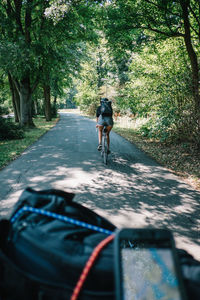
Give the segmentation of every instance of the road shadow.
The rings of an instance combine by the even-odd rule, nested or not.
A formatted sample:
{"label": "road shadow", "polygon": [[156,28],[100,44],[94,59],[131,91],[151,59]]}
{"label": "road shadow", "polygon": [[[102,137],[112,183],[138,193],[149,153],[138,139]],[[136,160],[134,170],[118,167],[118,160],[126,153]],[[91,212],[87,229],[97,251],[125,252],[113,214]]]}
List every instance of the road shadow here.
{"label": "road shadow", "polygon": [[56,127],[49,132],[18,159],[0,172],[0,182],[2,187],[0,207],[2,216],[8,216],[22,191],[29,186],[37,190],[54,188],[76,193],[75,200],[90,208],[111,221],[118,227],[145,227],[170,228],[179,239],[179,245],[194,254],[199,253],[200,237],[200,225],[199,221],[200,209],[200,193],[194,190],[175,176],[149,158],[142,152],[119,136],[112,134],[112,140],[113,150],[107,166],[103,164],[101,157],[96,148],[97,144],[94,140],[96,136],[94,121],[70,115],[67,120],[61,118]]}

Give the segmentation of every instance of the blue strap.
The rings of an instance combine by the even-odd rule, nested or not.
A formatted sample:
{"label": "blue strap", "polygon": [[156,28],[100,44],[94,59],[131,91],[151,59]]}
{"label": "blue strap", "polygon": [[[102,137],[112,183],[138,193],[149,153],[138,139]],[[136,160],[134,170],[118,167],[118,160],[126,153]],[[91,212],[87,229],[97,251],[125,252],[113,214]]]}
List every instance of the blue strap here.
{"label": "blue strap", "polygon": [[27,206],[24,206],[16,212],[16,213],[11,219],[11,223],[14,223],[19,216],[24,212],[30,212],[46,216],[59,220],[65,222],[71,223],[71,224],[79,226],[96,231],[110,235],[114,233],[113,232],[97,226],[89,224],[88,223],[77,220],[55,213],[41,209],[31,207]]}

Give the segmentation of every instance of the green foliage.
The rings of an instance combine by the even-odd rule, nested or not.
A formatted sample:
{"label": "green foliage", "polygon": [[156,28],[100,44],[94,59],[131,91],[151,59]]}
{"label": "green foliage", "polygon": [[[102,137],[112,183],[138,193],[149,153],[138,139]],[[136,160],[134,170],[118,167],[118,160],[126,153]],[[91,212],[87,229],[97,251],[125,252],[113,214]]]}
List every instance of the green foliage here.
{"label": "green foliage", "polygon": [[[2,29],[1,33],[0,50],[0,65],[5,74],[9,73],[15,81],[17,88],[21,87],[25,77],[30,86],[28,90],[33,93],[39,84],[39,89],[45,84],[51,88],[52,96],[57,97],[63,97],[63,90],[72,84],[72,77],[77,76],[80,69],[81,60],[85,54],[85,41],[95,42],[98,36],[95,25],[96,19],[96,5],[100,9],[97,1],[49,1],[37,0],[36,2],[19,0],[17,5],[14,1],[4,1],[3,5],[0,5],[0,24]],[[42,105],[38,105],[39,100],[33,96],[35,104],[40,112],[42,111]]]}
{"label": "green foliage", "polygon": [[99,50],[94,47],[88,45],[88,55],[85,60],[81,66],[81,71],[79,75],[79,79],[74,80],[75,87],[76,85],[77,92],[75,96],[75,100],[80,109],[85,111],[91,115],[95,115],[96,108],[99,102],[100,98],[99,91],[100,93],[100,88],[103,84],[101,80],[103,75],[105,74],[105,61],[101,62],[102,57],[98,55],[100,54]]}
{"label": "green foliage", "polygon": [[9,114],[9,107],[5,101],[1,106],[0,104],[0,116]]}
{"label": "green foliage", "polygon": [[[134,1],[124,0],[113,0],[107,7],[107,16],[106,31],[110,39],[115,42],[115,44],[119,46],[119,50],[124,48],[132,50],[140,44],[149,40],[152,36],[149,32],[153,32],[163,38],[182,36],[184,29],[184,24],[182,21],[182,13],[180,1],[176,1],[170,0],[166,1],[160,0],[151,1],[141,0]],[[198,22],[195,18],[193,14],[190,14],[196,26],[198,26]],[[195,8],[196,16],[198,15],[197,10]],[[195,0],[193,2],[194,7]],[[156,38],[155,34],[153,37]]]}
{"label": "green foliage", "polygon": [[[61,106],[66,99],[66,91],[74,89],[75,92],[71,98],[83,109],[93,116],[99,103],[99,98],[106,95],[114,100],[116,110],[147,119],[146,123],[140,128],[140,132],[149,137],[154,137],[165,141],[177,138],[184,139],[189,136],[198,137],[198,126],[196,122],[194,96],[191,81],[193,71],[184,40],[185,31],[182,4],[187,6],[190,24],[192,46],[195,54],[199,57],[200,50],[198,38],[199,28],[198,16],[199,12],[199,2],[191,0],[189,7],[187,1],[168,1],[158,0],[152,1],[140,0],[134,1],[124,0],[102,1],[85,0],[81,1],[49,0],[51,1],[36,0],[36,3],[20,0],[17,7],[13,1],[5,1],[0,7],[0,25],[2,29],[0,45],[0,104],[5,113],[7,107],[11,106],[11,98],[9,94],[9,86],[6,79],[8,71],[20,86],[20,81],[26,74],[30,81],[30,90],[35,89],[33,96],[35,114],[44,113],[43,94],[43,84],[47,84],[51,89],[51,95],[58,100]],[[58,104],[54,101],[54,114]],[[168,37],[178,38],[176,40]]]}
{"label": "green foliage", "polygon": [[86,82],[82,83],[80,82],[79,86],[78,87],[78,92],[75,97],[76,104],[80,106],[80,109],[86,112],[91,115],[95,115],[95,112],[98,105],[99,101],[97,86],[92,86]]}
{"label": "green foliage", "polygon": [[179,116],[177,116],[173,108],[172,107],[171,111],[168,111],[168,115],[163,115],[151,117],[147,118],[147,122],[140,127],[138,131],[138,133],[139,133],[146,137],[150,138],[154,138],[158,139],[162,142],[170,141],[174,140],[177,136],[176,135],[176,124]]}
{"label": "green foliage", "polygon": [[0,134],[0,140],[18,139],[22,139],[24,137],[24,133],[22,129],[17,125],[13,123],[13,120],[9,119],[5,119],[1,117],[0,118],[0,129],[1,127]]}
{"label": "green foliage", "polygon": [[16,78],[20,79],[24,77],[27,72],[33,72],[35,71],[34,66],[35,66],[34,62],[34,58],[35,56],[33,52],[31,54],[31,49],[28,49],[25,42],[23,38],[21,38],[16,42],[14,42],[6,40],[1,42],[0,45],[0,64],[6,72],[10,72],[14,74]]}
{"label": "green foliage", "polygon": [[127,111],[129,109],[134,115],[148,118],[146,123],[140,129],[140,133],[151,138],[151,137],[158,138],[162,141],[177,139],[184,139],[188,136],[188,132],[194,132],[194,127],[192,123],[192,116],[194,109],[192,100],[191,79],[191,72],[186,59],[186,54],[182,45],[181,41],[169,40],[156,45],[145,47],[139,54],[133,54],[132,61],[129,70],[129,81],[124,88],[120,90],[120,94],[117,98],[117,104],[121,110]]}
{"label": "green foliage", "polygon": [[10,111],[11,103],[10,91],[9,87],[7,77],[4,73],[0,71],[0,116],[3,115],[8,114],[11,110]]}
{"label": "green foliage", "polygon": [[0,115],[8,114],[9,112],[7,107],[1,106],[0,107]]}
{"label": "green foliage", "polygon": [[[124,89],[120,89],[120,92],[117,98],[117,103],[121,110],[126,110],[130,109],[134,114],[145,116],[152,116],[152,112],[156,121],[158,131],[162,128],[161,132],[164,139],[172,135],[168,132],[176,131],[178,136],[184,136],[188,134],[189,129],[198,144],[200,114],[199,103],[200,99],[199,88],[199,57],[200,53],[199,40],[200,25],[199,20],[200,5],[199,1],[194,0],[188,1],[170,1],[157,0],[153,1],[139,0],[135,1],[123,0],[114,0],[108,2],[106,9],[107,17],[104,25],[106,37],[112,45],[113,51],[119,51],[119,57],[128,49],[132,54],[132,64],[129,74],[130,81],[126,85]],[[172,37],[177,39],[177,44],[172,47]],[[177,118],[172,118],[170,111],[174,110]],[[171,130],[171,124],[175,121],[175,125]],[[162,43],[159,50],[158,41]],[[186,128],[181,128],[182,124],[186,125]],[[151,47],[153,41],[156,47]],[[165,47],[162,41],[166,40]],[[184,122],[185,117],[189,123]],[[150,128],[150,121],[148,128]]]}

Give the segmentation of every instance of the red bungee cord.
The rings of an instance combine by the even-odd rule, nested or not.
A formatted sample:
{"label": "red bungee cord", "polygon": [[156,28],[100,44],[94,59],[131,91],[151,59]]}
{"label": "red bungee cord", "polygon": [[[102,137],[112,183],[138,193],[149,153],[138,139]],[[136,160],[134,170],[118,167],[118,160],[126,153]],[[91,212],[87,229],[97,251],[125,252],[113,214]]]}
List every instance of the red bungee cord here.
{"label": "red bungee cord", "polygon": [[77,283],[72,295],[70,299],[71,300],[77,300],[84,283],[95,261],[103,248],[114,239],[114,235],[109,235],[109,236],[98,244],[95,248],[88,260]]}

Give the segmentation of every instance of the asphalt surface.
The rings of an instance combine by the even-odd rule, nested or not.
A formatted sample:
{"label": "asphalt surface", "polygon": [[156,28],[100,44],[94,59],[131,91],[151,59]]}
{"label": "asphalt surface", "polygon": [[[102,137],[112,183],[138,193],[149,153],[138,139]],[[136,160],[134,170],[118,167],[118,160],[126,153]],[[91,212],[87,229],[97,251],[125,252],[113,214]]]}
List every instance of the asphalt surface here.
{"label": "asphalt surface", "polygon": [[58,124],[30,147],[17,159],[0,171],[0,217],[9,217],[13,207],[23,190],[29,186],[37,190],[53,188],[76,193],[75,201],[82,203],[108,219],[119,227],[144,227],[149,226],[159,228],[168,228],[173,231],[177,247],[184,249],[200,261],[200,194],[146,155],[132,144],[113,132],[111,132],[111,152],[107,166],[103,164],[100,154],[97,150],[98,139],[94,121],[72,113],[61,113]]}

